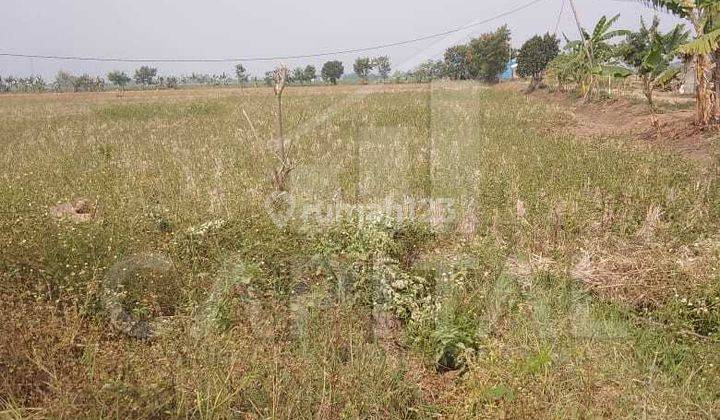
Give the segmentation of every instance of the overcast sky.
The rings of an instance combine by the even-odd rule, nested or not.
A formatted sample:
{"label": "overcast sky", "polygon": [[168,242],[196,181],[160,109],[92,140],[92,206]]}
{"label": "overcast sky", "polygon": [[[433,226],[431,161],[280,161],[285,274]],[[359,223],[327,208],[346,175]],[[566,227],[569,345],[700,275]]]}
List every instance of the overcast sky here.
{"label": "overcast sky", "polygon": [[[264,0],[253,2],[238,0],[17,0],[3,4],[0,28],[0,52],[35,54],[137,58],[220,58],[295,55],[364,47],[406,40],[464,26],[526,4],[530,0],[370,0],[351,2],[324,0]],[[390,55],[394,69],[407,69],[426,59],[440,57],[445,48],[506,23],[512,30],[514,45],[518,46],[531,35],[554,30],[563,0],[544,0],[523,11],[451,36],[363,54],[372,56]],[[113,69],[132,71],[138,64],[79,62],[0,57],[0,76],[39,74],[49,79],[59,70],[102,75]],[[620,27],[637,28],[641,14],[650,19],[654,12],[631,0],[576,0],[583,24],[590,27],[601,15],[621,14]],[[161,74],[187,74],[191,72],[233,73],[233,63],[157,64]],[[340,56],[286,61],[289,66],[312,64],[319,66],[330,58],[344,60],[347,73],[358,53]],[[574,37],[578,34],[567,3],[560,24],[560,31]],[[272,62],[245,62],[248,71],[258,76],[277,64]],[[674,21],[671,16],[660,14],[666,26]]]}

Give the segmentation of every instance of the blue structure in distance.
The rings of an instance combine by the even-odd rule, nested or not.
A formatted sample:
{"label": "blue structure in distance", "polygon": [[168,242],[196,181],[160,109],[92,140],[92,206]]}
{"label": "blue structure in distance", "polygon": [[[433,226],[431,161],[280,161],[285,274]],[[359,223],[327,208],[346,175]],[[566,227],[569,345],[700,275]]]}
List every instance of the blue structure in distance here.
{"label": "blue structure in distance", "polygon": [[513,58],[507,64],[505,69],[502,74],[501,72],[500,79],[503,81],[505,81],[513,79],[516,77],[517,61],[517,60]]}

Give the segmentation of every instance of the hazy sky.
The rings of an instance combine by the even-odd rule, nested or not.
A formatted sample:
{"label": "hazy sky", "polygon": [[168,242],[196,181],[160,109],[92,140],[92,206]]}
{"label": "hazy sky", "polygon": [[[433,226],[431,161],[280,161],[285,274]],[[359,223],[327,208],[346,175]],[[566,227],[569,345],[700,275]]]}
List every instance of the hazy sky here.
{"label": "hazy sky", "polygon": [[[415,0],[369,0],[353,2],[322,0],[291,1],[287,0],[266,0],[254,2],[234,0],[17,0],[3,4],[0,28],[0,52],[25,53],[47,55],[106,56],[126,58],[225,58],[303,54],[362,47],[406,40],[464,26],[526,4],[530,0],[451,0],[437,1]],[[369,53],[365,55],[390,55],[394,68],[408,69],[424,59],[441,57],[444,48],[507,23],[513,32],[513,44],[518,46],[532,34],[554,30],[563,0],[545,0],[515,14],[452,36]],[[113,69],[130,71],[141,64],[77,62],[0,57],[0,75],[40,74],[49,79],[61,68],[77,73],[104,74]],[[621,14],[620,27],[637,27],[641,15],[651,17],[654,12],[631,0],[577,0],[583,24],[590,27],[602,14]],[[161,74],[186,74],[193,71],[210,73],[233,72],[233,63],[207,64],[157,64]],[[574,37],[578,34],[567,3],[560,24],[560,31]],[[245,65],[252,74],[260,75],[277,63],[246,61]],[[289,66],[312,64],[319,66],[330,57],[317,59],[287,60]],[[345,62],[346,73],[351,71],[352,64],[358,53],[334,57]],[[674,20],[671,16],[660,14],[666,26]]]}

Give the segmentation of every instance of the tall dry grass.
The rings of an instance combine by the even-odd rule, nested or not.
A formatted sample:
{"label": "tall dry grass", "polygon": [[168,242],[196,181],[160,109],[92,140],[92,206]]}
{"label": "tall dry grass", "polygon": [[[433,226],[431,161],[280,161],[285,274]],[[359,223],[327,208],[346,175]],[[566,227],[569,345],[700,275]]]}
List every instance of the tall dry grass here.
{"label": "tall dry grass", "polygon": [[[624,147],[620,138],[589,142],[558,129],[562,118],[514,93],[468,84],[376,88],[289,88],[284,99],[285,129],[293,139],[298,166],[287,184],[298,205],[344,203],[366,205],[392,199],[448,198],[456,215],[449,225],[429,226],[416,220],[358,225],[350,218],[324,227],[292,220],[278,228],[266,213],[269,171],[276,165],[272,151],[274,97],[261,89],[82,95],[0,97],[0,232],[3,314],[0,318],[0,395],[6,416],[102,417],[294,418],[472,416],[549,417],[712,417],[718,415],[718,245],[720,197],[716,172],[674,156]],[[107,306],[108,287],[126,315],[153,328],[153,339],[136,340],[114,327]],[[52,207],[84,199],[94,206],[89,222],[54,217]],[[394,320],[378,328],[389,312]],[[457,368],[462,374],[438,373]]]}

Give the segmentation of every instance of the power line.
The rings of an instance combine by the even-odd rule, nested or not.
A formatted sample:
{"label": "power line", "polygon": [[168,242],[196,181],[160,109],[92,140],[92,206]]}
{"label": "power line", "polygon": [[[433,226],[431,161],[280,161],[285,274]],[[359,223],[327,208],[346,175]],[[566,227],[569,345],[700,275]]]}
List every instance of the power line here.
{"label": "power line", "polygon": [[561,5],[560,11],[558,16],[556,24],[554,33],[556,37],[558,33],[561,22],[562,16],[564,12],[565,4],[566,0],[562,0]]}
{"label": "power line", "polygon": [[274,61],[323,57],[337,55],[365,52],[393,47],[402,46],[445,36],[478,26],[517,13],[545,0],[533,0],[520,6],[483,20],[443,32],[403,41],[378,45],[367,47],[310,54],[279,56],[236,58],[184,59],[180,58],[168,59],[145,59],[123,58],[76,56],[44,55],[13,53],[0,53],[0,57],[29,58],[49,60],[82,61],[140,63],[194,63],[249,62]]}

